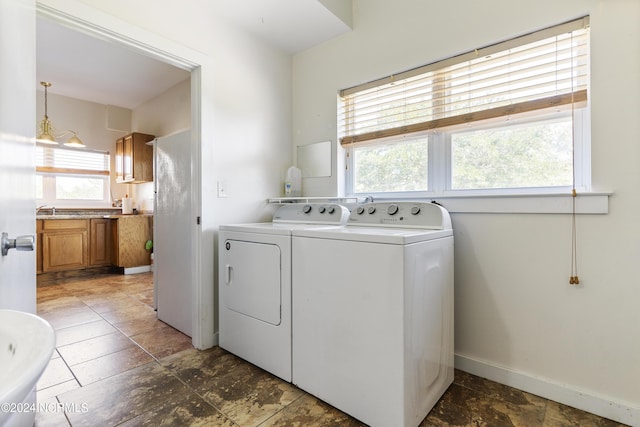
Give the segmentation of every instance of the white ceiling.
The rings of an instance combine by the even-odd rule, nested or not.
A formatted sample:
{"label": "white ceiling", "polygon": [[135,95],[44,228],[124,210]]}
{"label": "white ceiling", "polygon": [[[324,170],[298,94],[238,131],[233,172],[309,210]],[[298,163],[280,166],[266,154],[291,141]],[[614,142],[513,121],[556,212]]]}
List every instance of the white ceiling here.
{"label": "white ceiling", "polygon": [[[37,89],[42,90],[39,81],[47,81],[53,83],[48,92],[107,105],[112,105],[132,109],[164,92],[171,87],[189,77],[190,73],[120,46],[62,26],[39,16],[37,20]],[[217,2],[218,13],[233,24],[254,35],[286,53],[293,54],[309,48],[351,30],[349,26],[319,2],[331,3],[331,0],[227,0]]]}

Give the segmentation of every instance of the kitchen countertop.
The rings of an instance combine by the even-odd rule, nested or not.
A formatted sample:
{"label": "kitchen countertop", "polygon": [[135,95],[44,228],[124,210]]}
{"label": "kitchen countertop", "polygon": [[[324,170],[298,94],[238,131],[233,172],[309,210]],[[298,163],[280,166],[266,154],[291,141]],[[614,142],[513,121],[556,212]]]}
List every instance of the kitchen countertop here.
{"label": "kitchen countertop", "polygon": [[54,215],[36,215],[36,219],[98,219],[103,218],[110,219],[114,219],[130,217],[146,217],[153,216],[153,214],[135,214],[137,215],[129,214],[58,214]]}

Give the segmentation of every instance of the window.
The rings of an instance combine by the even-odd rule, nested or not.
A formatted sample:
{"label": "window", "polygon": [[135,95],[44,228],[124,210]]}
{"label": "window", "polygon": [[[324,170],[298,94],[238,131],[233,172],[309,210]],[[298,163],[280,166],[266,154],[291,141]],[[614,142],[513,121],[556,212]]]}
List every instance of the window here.
{"label": "window", "polygon": [[43,146],[37,145],[36,150],[36,198],[38,203],[74,207],[110,206],[109,190],[109,154],[90,150]]}
{"label": "window", "polygon": [[379,80],[340,91],[338,121],[341,144],[347,152],[347,194],[398,193],[435,195],[463,192],[505,192],[532,191],[550,192],[573,188],[590,189],[590,179],[588,174],[589,130],[587,98],[589,65],[589,18],[580,19],[500,43]]}

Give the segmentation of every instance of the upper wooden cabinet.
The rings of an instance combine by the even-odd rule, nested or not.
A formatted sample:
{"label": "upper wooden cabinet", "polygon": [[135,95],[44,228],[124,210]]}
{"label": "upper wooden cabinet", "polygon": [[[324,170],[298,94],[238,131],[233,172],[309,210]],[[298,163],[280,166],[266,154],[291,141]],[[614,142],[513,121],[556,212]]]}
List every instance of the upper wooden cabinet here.
{"label": "upper wooden cabinet", "polygon": [[116,182],[121,183],[141,183],[153,181],[153,147],[146,143],[155,139],[155,136],[141,133],[132,133],[116,141],[115,170],[116,168]]}

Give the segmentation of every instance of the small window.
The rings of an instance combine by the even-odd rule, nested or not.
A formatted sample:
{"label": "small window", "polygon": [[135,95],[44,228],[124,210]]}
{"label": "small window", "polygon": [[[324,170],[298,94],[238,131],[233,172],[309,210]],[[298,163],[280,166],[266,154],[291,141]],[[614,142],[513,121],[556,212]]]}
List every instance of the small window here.
{"label": "small window", "polygon": [[110,206],[109,187],[109,153],[80,149],[71,149],[59,147],[36,146],[36,200],[40,203],[79,207]]}

